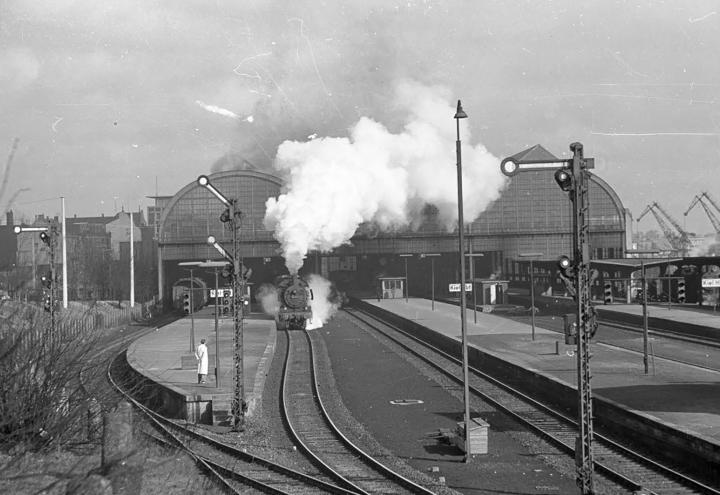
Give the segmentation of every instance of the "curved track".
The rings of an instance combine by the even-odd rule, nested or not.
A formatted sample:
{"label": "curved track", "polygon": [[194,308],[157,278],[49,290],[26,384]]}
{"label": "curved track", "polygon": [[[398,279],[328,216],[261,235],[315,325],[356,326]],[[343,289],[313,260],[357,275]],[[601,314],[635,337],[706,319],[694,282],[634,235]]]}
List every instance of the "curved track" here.
{"label": "curved track", "polygon": [[[705,485],[683,474],[661,465],[596,433],[594,446],[595,470],[624,488],[634,491],[644,489],[656,495],[703,494],[720,495],[720,490]],[[561,412],[556,411],[505,385],[474,368],[470,368],[470,388],[472,393],[495,406],[569,454],[574,454],[575,440],[578,434],[577,423]],[[462,383],[461,361],[419,340],[400,329],[356,309],[346,311],[353,316],[361,329],[380,333],[414,355],[458,382]]]}
{"label": "curved track", "polygon": [[281,396],[281,404],[285,418],[286,425],[300,448],[315,459],[315,463],[332,476],[341,485],[357,493],[364,494],[396,494],[411,493],[432,494],[433,492],[396,473],[383,465],[355,445],[345,436],[339,430],[331,420],[323,403],[318,385],[318,379],[311,337],[307,331],[287,331],[288,342]]}
{"label": "curved track", "polygon": [[317,494],[323,493],[348,495],[356,492],[339,487],[325,480],[298,472],[220,441],[204,433],[201,429],[186,425],[164,417],[147,408],[132,397],[122,379],[123,373],[122,367],[124,351],[112,361],[107,370],[107,377],[111,384],[147,418],[166,439],[166,443],[170,444],[191,456],[202,469],[230,493]]}

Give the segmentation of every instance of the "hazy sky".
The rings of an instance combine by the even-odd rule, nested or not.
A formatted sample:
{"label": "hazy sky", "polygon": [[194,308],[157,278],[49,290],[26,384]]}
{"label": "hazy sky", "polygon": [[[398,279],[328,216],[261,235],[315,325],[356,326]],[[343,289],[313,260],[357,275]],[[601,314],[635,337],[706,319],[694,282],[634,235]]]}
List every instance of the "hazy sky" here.
{"label": "hazy sky", "polygon": [[[720,100],[720,3],[708,1],[642,2],[427,0],[160,1],[144,0],[0,0],[0,154],[2,166],[16,136],[20,139],[0,207],[4,209],[17,190],[31,188],[18,195],[13,209],[24,214],[59,214],[59,196],[66,196],[67,215],[96,215],[151,204],[145,197],[156,193],[169,196],[201,174],[231,166],[218,160],[230,152],[269,169],[278,145],[286,139],[306,140],[309,135],[346,136],[350,127],[365,115],[394,130],[401,128],[408,112],[396,104],[394,89],[400,80],[442,89],[450,102],[461,98],[472,130],[472,144],[482,144],[497,158],[508,156],[539,143],[557,156],[569,156],[568,144],[582,141],[586,156],[595,157],[596,173],[615,189],[636,218],[649,202],[657,201],[680,222],[694,195],[706,190],[720,201]],[[687,228],[703,234],[713,228],[699,207],[687,217]],[[657,229],[656,221],[649,215],[640,223],[641,230]],[[448,114],[447,127],[454,129],[453,114]]]}

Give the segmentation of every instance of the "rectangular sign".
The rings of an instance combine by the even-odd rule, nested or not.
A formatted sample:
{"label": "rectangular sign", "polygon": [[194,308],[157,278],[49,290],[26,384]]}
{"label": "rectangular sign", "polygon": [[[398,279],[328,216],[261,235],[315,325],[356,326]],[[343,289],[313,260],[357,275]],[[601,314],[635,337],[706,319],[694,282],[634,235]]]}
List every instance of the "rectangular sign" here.
{"label": "rectangular sign", "polygon": [[705,278],[707,279],[702,279],[702,286],[703,288],[707,288],[720,287],[720,278]]}
{"label": "rectangular sign", "polygon": [[[220,289],[218,290],[220,298],[221,297],[232,297],[232,289]],[[210,298],[214,298],[216,297],[216,293],[215,289],[210,289]]]}
{"label": "rectangular sign", "polygon": [[[449,292],[461,292],[461,284],[459,283],[451,283],[453,284],[449,284]],[[465,286],[465,291],[467,292],[471,292],[472,290],[472,283],[466,283]]]}

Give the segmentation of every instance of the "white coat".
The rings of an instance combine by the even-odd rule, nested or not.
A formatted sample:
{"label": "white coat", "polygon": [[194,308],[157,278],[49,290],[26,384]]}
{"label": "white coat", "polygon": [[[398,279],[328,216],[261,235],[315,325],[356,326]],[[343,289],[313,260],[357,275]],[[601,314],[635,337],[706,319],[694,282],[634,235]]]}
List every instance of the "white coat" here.
{"label": "white coat", "polygon": [[208,353],[207,348],[205,344],[201,343],[197,348],[195,355],[198,360],[198,364],[197,371],[198,374],[208,374]]}

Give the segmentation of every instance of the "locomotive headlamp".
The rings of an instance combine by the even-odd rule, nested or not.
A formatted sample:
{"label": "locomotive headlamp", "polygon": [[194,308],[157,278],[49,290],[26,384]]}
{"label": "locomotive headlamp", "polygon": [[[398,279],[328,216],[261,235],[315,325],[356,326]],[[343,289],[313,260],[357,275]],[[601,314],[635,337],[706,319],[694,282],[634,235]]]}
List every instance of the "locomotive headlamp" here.
{"label": "locomotive headlamp", "polygon": [[573,179],[570,173],[564,169],[561,168],[556,171],[554,175],[555,180],[562,190],[567,192],[571,190],[573,186]]}

